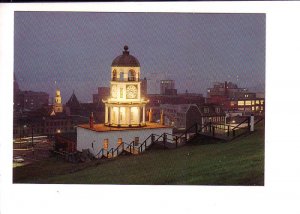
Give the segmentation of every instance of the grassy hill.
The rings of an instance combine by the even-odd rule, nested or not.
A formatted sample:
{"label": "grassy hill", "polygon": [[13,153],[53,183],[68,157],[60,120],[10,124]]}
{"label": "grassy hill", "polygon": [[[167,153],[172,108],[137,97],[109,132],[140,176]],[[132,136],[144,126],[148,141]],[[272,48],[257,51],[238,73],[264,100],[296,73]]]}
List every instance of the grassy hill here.
{"label": "grassy hill", "polygon": [[141,155],[135,156],[123,156],[110,160],[102,160],[92,161],[88,163],[76,164],[69,163],[53,158],[47,161],[42,161],[35,164],[22,167],[14,168],[14,183],[44,183],[67,184],[177,184],[184,185],[188,184],[195,185],[264,185],[264,131],[261,127],[253,133],[247,136],[236,139],[228,143],[220,143],[216,142],[203,145],[199,142],[176,149],[170,150],[150,150]]}

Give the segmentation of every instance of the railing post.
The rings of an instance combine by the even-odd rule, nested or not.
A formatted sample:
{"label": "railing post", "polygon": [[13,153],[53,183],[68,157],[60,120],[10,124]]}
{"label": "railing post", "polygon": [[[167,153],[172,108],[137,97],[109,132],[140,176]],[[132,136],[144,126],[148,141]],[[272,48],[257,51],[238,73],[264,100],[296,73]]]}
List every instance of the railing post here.
{"label": "railing post", "polygon": [[248,117],[248,129],[250,132],[250,117]]}
{"label": "railing post", "polygon": [[166,139],[166,133],[163,134],[163,138],[164,150],[166,147],[165,148]]}
{"label": "railing post", "polygon": [[227,129],[227,135],[229,138],[230,130],[230,126],[228,124]]}
{"label": "railing post", "polygon": [[212,129],[212,134],[214,137],[215,133],[215,126],[213,126]]}
{"label": "railing post", "polygon": [[249,119],[250,123],[249,121],[250,125],[250,131],[253,132],[254,130],[254,116],[252,113]]}
{"label": "railing post", "polygon": [[213,123],[209,122],[209,131],[211,134],[212,130],[212,124]]}
{"label": "railing post", "polygon": [[175,140],[176,148],[178,147],[178,138],[179,137],[175,136]]}
{"label": "railing post", "polygon": [[235,137],[235,129],[231,130],[233,131],[233,137]]}

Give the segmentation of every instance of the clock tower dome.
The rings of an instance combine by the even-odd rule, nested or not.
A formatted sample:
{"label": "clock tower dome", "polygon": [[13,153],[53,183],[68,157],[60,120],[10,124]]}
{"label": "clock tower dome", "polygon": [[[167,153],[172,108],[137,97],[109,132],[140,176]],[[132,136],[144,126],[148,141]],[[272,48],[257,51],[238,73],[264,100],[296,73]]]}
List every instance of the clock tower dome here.
{"label": "clock tower dome", "polygon": [[145,126],[145,105],[149,102],[143,97],[141,97],[140,65],[139,61],[133,56],[129,54],[128,46],[124,46],[123,54],[115,58],[112,63],[111,68],[110,96],[107,100],[102,100],[105,104],[105,125],[109,126],[120,127],[128,127]]}

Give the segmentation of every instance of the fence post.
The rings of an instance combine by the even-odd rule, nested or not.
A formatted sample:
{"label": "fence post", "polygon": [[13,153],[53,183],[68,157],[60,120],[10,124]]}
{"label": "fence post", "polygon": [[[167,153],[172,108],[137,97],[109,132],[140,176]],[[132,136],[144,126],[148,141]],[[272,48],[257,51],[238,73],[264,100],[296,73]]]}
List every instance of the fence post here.
{"label": "fence post", "polygon": [[178,145],[178,138],[179,137],[175,136],[175,139],[176,149]]}
{"label": "fence post", "polygon": [[213,126],[212,129],[212,134],[214,137],[215,133],[215,126]]}
{"label": "fence post", "polygon": [[230,130],[230,126],[228,124],[227,129],[227,135],[229,138]]}
{"label": "fence post", "polygon": [[235,137],[235,129],[231,130],[233,131],[233,137]]}
{"label": "fence post", "polygon": [[248,124],[248,129],[250,132],[250,117],[248,117],[248,122],[247,120]]}
{"label": "fence post", "polygon": [[164,150],[166,147],[165,148],[166,139],[166,133],[163,134],[163,138]]}
{"label": "fence post", "polygon": [[250,121],[250,132],[253,132],[254,130],[254,116],[255,115],[251,114]]}
{"label": "fence post", "polygon": [[209,122],[209,131],[211,134],[212,130],[212,124],[213,123]]}

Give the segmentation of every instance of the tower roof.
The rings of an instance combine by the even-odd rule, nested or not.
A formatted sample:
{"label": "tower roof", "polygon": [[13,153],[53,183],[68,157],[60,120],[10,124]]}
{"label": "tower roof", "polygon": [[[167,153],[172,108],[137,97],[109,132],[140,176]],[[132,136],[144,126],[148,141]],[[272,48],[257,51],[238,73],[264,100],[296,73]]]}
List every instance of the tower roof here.
{"label": "tower roof", "polygon": [[67,102],[66,105],[70,107],[79,107],[80,105],[80,104],[74,92],[74,90],[70,98]]}
{"label": "tower roof", "polygon": [[123,54],[119,56],[114,59],[111,66],[114,67],[140,67],[140,64],[138,60],[133,56],[129,54],[128,47],[129,46],[125,45],[124,48]]}

